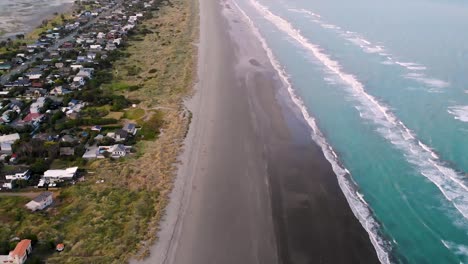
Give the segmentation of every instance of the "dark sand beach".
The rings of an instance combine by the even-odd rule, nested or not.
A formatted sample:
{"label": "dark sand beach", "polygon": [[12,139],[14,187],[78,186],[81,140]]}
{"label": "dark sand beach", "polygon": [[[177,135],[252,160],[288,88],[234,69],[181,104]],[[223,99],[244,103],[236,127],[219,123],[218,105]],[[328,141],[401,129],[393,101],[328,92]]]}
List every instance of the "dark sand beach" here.
{"label": "dark sand beach", "polygon": [[311,140],[310,129],[294,109],[259,42],[233,7],[226,2],[215,0],[202,0],[200,7],[199,79],[195,95],[188,105],[193,114],[193,120],[187,137],[175,186],[156,244],[152,248],[150,257],[141,263],[175,263],[180,264],[237,263],[379,263],[368,235],[353,214],[340,188],[330,165],[323,155],[320,148]]}

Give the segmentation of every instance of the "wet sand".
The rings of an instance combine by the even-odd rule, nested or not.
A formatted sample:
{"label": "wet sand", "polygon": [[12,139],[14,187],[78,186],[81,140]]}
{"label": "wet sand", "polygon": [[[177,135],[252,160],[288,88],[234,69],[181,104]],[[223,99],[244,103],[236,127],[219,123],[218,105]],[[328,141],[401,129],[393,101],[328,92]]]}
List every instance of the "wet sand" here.
{"label": "wet sand", "polygon": [[16,0],[0,0],[0,40],[10,37],[14,37],[18,34],[26,34],[32,31],[36,28],[41,25],[42,21],[46,19],[52,19],[55,13],[61,14],[72,10],[74,5],[73,0],[26,0],[22,1]]}
{"label": "wet sand", "polygon": [[162,223],[158,242],[152,247],[150,257],[144,261],[131,263],[175,263],[179,264],[242,263],[379,263],[376,254],[367,234],[353,214],[340,189],[335,175],[320,149],[311,139],[310,130],[297,112],[278,79],[259,42],[229,3],[216,0],[202,0],[200,4],[199,80],[194,98],[187,103],[193,117],[171,200]]}

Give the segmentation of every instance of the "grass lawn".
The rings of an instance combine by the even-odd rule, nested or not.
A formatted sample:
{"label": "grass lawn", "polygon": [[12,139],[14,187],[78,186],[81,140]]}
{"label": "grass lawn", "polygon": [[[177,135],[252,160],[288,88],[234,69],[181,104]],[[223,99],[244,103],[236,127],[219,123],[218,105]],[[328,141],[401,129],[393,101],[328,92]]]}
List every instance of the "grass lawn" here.
{"label": "grass lawn", "polygon": [[103,118],[110,118],[119,120],[124,116],[124,112],[110,112]]}
{"label": "grass lawn", "polygon": [[144,117],[145,115],[145,110],[140,108],[131,108],[127,110],[126,110],[124,115],[123,117],[127,119],[136,121]]}

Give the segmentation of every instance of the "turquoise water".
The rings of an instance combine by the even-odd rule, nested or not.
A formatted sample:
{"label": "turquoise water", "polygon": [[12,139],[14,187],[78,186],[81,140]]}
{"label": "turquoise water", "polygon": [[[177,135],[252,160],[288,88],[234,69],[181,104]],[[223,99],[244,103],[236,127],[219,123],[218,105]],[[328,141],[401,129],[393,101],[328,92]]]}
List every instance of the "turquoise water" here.
{"label": "turquoise water", "polygon": [[[468,2],[427,0],[409,1],[396,0],[391,2],[364,0],[348,1],[288,0],[237,0],[238,5],[250,20],[280,71],[288,77],[284,85],[289,85],[303,103],[304,110],[313,117],[318,129],[313,136],[325,150],[338,156],[328,155],[340,180],[344,181],[350,174],[359,192],[348,192],[343,189],[354,212],[370,235],[382,262],[409,263],[468,263],[468,155],[468,6]],[[335,152],[328,151],[328,143]]]}

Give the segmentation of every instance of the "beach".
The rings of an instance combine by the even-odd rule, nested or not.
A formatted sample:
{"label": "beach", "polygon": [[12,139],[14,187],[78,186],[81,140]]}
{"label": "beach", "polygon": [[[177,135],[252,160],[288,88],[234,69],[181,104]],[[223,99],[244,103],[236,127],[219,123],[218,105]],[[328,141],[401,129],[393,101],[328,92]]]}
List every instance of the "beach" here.
{"label": "beach", "polygon": [[145,261],[132,261],[132,263],[356,263],[379,263],[368,235],[351,210],[338,184],[337,178],[318,145],[312,141],[309,128],[287,94],[265,51],[240,13],[227,1],[208,0],[200,2],[200,33],[198,73],[195,95],[186,103],[193,117],[180,159],[181,163],[166,213],[161,224],[157,242],[152,246],[150,255]]}

